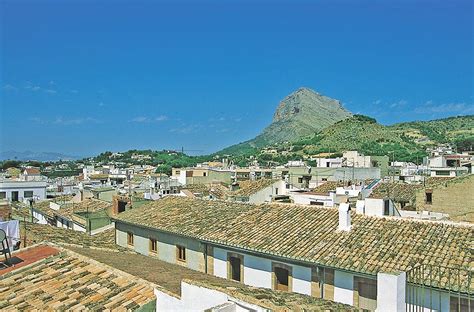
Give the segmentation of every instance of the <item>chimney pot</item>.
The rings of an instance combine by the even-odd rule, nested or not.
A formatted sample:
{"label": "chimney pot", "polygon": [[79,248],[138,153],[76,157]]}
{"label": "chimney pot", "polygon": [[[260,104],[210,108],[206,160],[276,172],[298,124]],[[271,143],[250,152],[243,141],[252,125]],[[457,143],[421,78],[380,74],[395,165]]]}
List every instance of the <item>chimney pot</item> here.
{"label": "chimney pot", "polygon": [[338,210],[339,212],[339,219],[338,230],[343,231],[350,231],[351,227],[351,219],[350,208],[349,203],[341,203]]}

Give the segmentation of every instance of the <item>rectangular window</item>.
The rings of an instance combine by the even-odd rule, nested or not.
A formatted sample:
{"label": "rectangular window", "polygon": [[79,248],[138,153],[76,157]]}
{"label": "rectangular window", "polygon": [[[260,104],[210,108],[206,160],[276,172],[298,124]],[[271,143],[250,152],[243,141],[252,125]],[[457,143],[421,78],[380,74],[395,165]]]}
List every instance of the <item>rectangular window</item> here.
{"label": "rectangular window", "polygon": [[298,183],[303,183],[303,178],[301,177],[298,178]]}
{"label": "rectangular window", "polygon": [[24,198],[32,198],[33,196],[33,191],[24,191]]}
{"label": "rectangular window", "polygon": [[177,245],[177,260],[180,261],[185,262],[186,260],[186,248],[182,246]]}
{"label": "rectangular window", "polygon": [[321,181],[328,181],[327,178],[322,178]]}
{"label": "rectangular window", "polygon": [[149,241],[149,252],[155,254],[157,253],[157,240],[155,239],[150,238]]}
{"label": "rectangular window", "polygon": [[384,200],[384,215],[386,216],[390,215],[390,201],[388,200]]}
{"label": "rectangular window", "polygon": [[241,259],[237,257],[229,257],[230,273],[229,275],[230,279],[241,282]]}
{"label": "rectangular window", "polygon": [[127,243],[129,246],[133,246],[134,244],[134,237],[133,233],[129,232],[127,232]]}
{"label": "rectangular window", "polygon": [[206,177],[207,175],[207,173],[205,172],[203,172],[203,176]]}
{"label": "rectangular window", "polygon": [[432,204],[432,192],[430,191],[426,191],[425,194],[425,203],[428,204]]}
{"label": "rectangular window", "polygon": [[275,194],[278,195],[278,188],[275,188]]}
{"label": "rectangular window", "polygon": [[310,201],[310,205],[324,206],[324,202],[312,201]]}
{"label": "rectangular window", "polygon": [[6,192],[0,192],[0,199],[6,199]]}
{"label": "rectangular window", "polygon": [[469,300],[467,298],[463,298],[455,296],[450,296],[450,311],[469,312],[471,312],[474,306],[474,301],[473,299]]}
{"label": "rectangular window", "polygon": [[289,274],[288,270],[279,267],[275,267],[274,271],[275,277],[275,288],[276,290],[287,291],[289,290]]}
{"label": "rectangular window", "polygon": [[179,175],[180,173],[179,169],[178,171],[177,169],[175,172],[176,175]]}

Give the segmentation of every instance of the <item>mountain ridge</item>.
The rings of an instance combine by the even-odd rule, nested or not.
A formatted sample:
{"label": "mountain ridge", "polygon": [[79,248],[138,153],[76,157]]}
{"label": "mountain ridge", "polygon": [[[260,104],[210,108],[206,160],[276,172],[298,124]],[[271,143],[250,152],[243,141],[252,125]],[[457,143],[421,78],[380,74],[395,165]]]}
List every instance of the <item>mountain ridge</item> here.
{"label": "mountain ridge", "polygon": [[254,138],[231,146],[220,151],[214,154],[231,154],[236,150],[240,149],[249,150],[247,149],[261,148],[267,145],[288,141],[295,141],[313,133],[321,130],[339,121],[353,115],[343,107],[340,101],[326,96],[306,87],[302,87],[283,98],[279,103],[273,115],[272,121],[268,126],[263,129],[261,133]]}

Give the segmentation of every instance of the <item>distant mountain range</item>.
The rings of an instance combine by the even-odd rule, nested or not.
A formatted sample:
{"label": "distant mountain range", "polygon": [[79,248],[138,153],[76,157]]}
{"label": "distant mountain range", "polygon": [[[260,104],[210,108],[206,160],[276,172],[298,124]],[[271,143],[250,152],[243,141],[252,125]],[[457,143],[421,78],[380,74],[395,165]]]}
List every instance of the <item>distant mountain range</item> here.
{"label": "distant mountain range", "polygon": [[[276,110],[272,123],[259,135],[253,139],[226,148],[213,155],[230,155],[242,159],[252,156],[257,159],[261,159],[262,151],[270,147],[280,152],[284,152],[289,158],[322,153],[332,153],[336,154],[348,150],[358,150],[368,155],[394,155],[397,159],[413,161],[419,160],[426,155],[426,147],[442,143],[448,143],[455,144],[462,149],[469,149],[474,147],[474,115],[452,117],[429,121],[418,121],[401,123],[389,126],[385,126],[378,123],[373,118],[361,115],[354,115],[342,107],[339,101],[327,97],[307,88],[300,88],[281,101]],[[282,161],[282,153],[278,153],[271,159],[265,156],[266,160]]]}
{"label": "distant mountain range", "polygon": [[82,158],[82,157],[67,155],[59,153],[51,152],[38,152],[26,151],[22,152],[14,151],[2,151],[0,154],[0,160],[8,160],[31,161],[41,161],[43,162],[48,161],[71,160],[77,160]]}

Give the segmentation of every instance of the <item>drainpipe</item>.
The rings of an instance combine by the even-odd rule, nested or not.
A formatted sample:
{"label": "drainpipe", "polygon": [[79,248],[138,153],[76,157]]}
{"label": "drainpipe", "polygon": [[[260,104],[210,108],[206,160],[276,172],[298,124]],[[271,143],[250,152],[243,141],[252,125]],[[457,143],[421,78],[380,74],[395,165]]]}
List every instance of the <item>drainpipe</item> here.
{"label": "drainpipe", "polygon": [[204,252],[205,268],[205,272],[207,275],[208,271],[208,251],[207,253],[208,249],[208,244],[206,243],[204,243]]}

